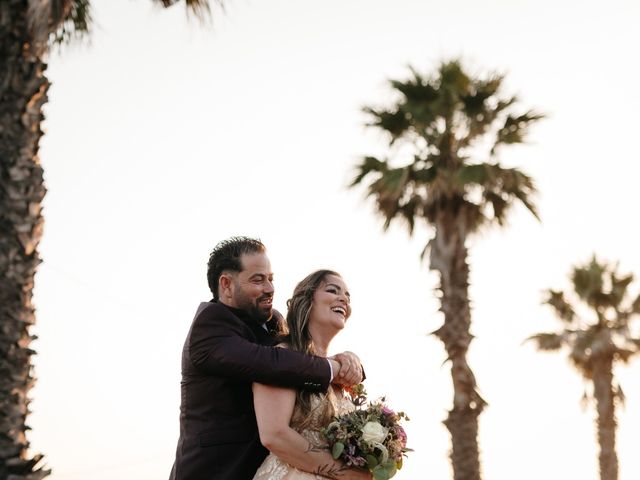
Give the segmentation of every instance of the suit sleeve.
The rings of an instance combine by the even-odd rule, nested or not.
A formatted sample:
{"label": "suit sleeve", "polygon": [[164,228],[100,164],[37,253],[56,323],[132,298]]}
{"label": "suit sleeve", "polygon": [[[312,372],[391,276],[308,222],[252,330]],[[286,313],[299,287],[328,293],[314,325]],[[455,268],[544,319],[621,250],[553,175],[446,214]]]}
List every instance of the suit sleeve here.
{"label": "suit sleeve", "polygon": [[220,315],[212,315],[217,309],[211,308],[200,314],[193,324],[189,342],[189,358],[194,367],[207,374],[224,376],[247,382],[256,382],[284,387],[299,388],[312,391],[323,391],[328,388],[331,375],[329,363],[325,358],[306,355],[286,349],[259,345],[245,338],[245,327],[236,320]]}

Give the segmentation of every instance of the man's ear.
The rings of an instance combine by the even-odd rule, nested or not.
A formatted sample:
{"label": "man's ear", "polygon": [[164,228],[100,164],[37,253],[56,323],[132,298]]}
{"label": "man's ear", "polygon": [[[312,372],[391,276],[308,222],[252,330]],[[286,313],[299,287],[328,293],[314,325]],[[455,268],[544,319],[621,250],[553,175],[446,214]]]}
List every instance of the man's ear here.
{"label": "man's ear", "polygon": [[230,275],[226,274],[222,274],[219,278],[219,285],[218,283],[219,291],[219,297],[226,296],[231,296],[231,291],[232,279]]}

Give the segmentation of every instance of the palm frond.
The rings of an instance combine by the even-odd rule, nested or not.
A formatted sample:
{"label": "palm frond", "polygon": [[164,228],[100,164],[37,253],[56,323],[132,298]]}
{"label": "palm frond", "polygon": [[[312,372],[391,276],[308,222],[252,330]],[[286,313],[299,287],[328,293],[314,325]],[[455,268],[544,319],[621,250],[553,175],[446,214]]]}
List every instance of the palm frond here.
{"label": "palm frond", "polygon": [[389,168],[387,161],[368,156],[363,158],[362,163],[357,167],[358,173],[351,183],[351,187],[361,184],[367,176],[372,175],[372,179],[367,186],[367,196],[374,197],[377,210],[381,213],[385,220],[383,227],[384,231],[388,229],[392,220],[398,217],[406,221],[411,234],[415,224],[415,219],[418,215],[423,202],[419,195],[410,193],[408,186],[411,182],[412,165],[399,168]]}
{"label": "palm frond", "polygon": [[498,131],[496,135],[496,140],[491,150],[491,154],[495,154],[499,146],[504,145],[523,143],[525,139],[526,132],[530,125],[544,118],[544,115],[530,110],[524,114],[516,116],[509,115],[507,116],[503,125]]}
{"label": "palm frond", "polygon": [[377,110],[366,106],[363,111],[372,117],[371,121],[366,125],[369,126],[376,127],[387,132],[391,135],[391,145],[406,132],[411,127],[411,123],[404,113],[401,109],[391,110]]}
{"label": "palm frond", "polygon": [[33,43],[45,45],[49,42],[53,44],[60,44],[81,36],[89,32],[91,24],[90,0],[54,0],[42,1],[30,0],[28,4],[28,14],[29,27]]}
{"label": "palm frond", "polygon": [[632,313],[636,314],[640,314],[640,295],[638,295],[633,301],[630,308]]}
{"label": "palm frond", "polygon": [[61,25],[55,33],[52,40],[56,44],[61,44],[70,42],[90,33],[93,21],[91,13],[90,0],[74,0],[72,8],[66,20]]}
{"label": "palm frond", "polygon": [[502,226],[508,211],[513,204],[513,200],[519,200],[538,220],[539,217],[535,206],[531,198],[537,191],[531,177],[514,168],[504,168],[497,164],[483,163],[479,164],[465,164],[457,171],[456,180],[460,185],[475,185],[481,189],[484,202],[491,207],[494,219]]}
{"label": "palm frond", "polygon": [[592,306],[598,306],[602,303],[602,299],[604,295],[604,278],[607,268],[604,264],[600,264],[594,255],[588,265],[575,267],[572,273],[571,278],[576,294],[585,302]]}
{"label": "palm frond", "polygon": [[413,103],[422,104],[428,104],[434,101],[438,98],[438,91],[431,83],[424,80],[422,76],[412,69],[413,78],[404,81],[396,80],[390,80],[389,82],[391,87],[400,92],[404,97],[404,101],[401,103],[409,104]]}
{"label": "palm frond", "polygon": [[588,380],[592,379],[593,375],[593,367],[591,357],[584,352],[580,351],[572,351],[569,355],[569,359],[571,363],[576,369],[584,378]]}
{"label": "palm frond", "polygon": [[594,399],[593,397],[588,390],[587,385],[585,385],[583,389],[583,393],[580,400],[580,405],[583,410],[586,410]]}
{"label": "palm frond", "polygon": [[514,194],[517,199],[521,202],[538,221],[541,221],[541,219],[536,206],[531,200],[527,193],[521,191]]}
{"label": "palm frond", "polygon": [[491,172],[487,164],[483,163],[477,164],[464,164],[456,173],[456,180],[460,185],[471,184],[475,184],[483,187],[489,183],[491,176]]}
{"label": "palm frond", "polygon": [[490,191],[484,191],[484,198],[486,203],[491,206],[493,217],[498,223],[500,225],[504,225],[505,220],[507,212],[512,204],[508,199],[497,193]]}
{"label": "palm frond", "polygon": [[[406,168],[397,168],[393,169],[389,169],[369,185],[368,191],[368,195],[375,197],[377,209],[385,218],[384,230],[388,229],[392,220],[398,215],[405,218],[408,213],[411,206],[401,201],[405,192],[405,188],[408,172]],[[413,222],[410,227],[412,231]]]}
{"label": "palm frond", "polygon": [[621,385],[617,384],[619,385],[616,385],[614,393],[614,397],[617,398],[623,408],[626,404],[626,397],[622,389]]}
{"label": "palm frond", "polygon": [[368,156],[363,158],[360,164],[356,167],[357,173],[350,184],[351,188],[363,183],[366,177],[370,178],[367,187],[367,196],[374,197],[377,210],[384,216],[383,230],[388,229],[392,221],[397,218],[405,222],[411,235],[415,226],[416,219],[425,216],[424,206],[428,204],[428,200],[421,192],[426,191],[424,187],[436,179],[438,172],[437,166],[423,161],[417,156],[412,163],[402,167],[390,169],[387,160],[381,160],[375,157]]}
{"label": "palm frond", "polygon": [[628,349],[620,348],[615,350],[614,358],[621,361],[626,364],[627,363],[628,363],[631,358],[639,354],[640,352],[639,351],[635,349],[630,350]]}
{"label": "palm frond", "polygon": [[432,245],[433,239],[432,237],[425,245],[425,246],[421,252],[420,256],[420,260],[422,261],[426,258],[430,251]]}
{"label": "palm frond", "polygon": [[580,406],[583,411],[585,411],[588,409],[589,405],[591,402],[591,400],[587,394],[585,390],[582,395],[580,401]]}
{"label": "palm frond", "polygon": [[471,78],[464,72],[460,61],[456,59],[457,60],[443,61],[438,69],[439,77],[438,82],[440,88],[448,92],[454,93],[458,97],[462,97],[467,93],[472,82]]}
{"label": "palm frond", "polygon": [[466,146],[473,142],[476,137],[481,136],[488,132],[490,128],[502,113],[517,102],[517,97],[512,97],[504,99],[499,98],[500,90],[504,77],[500,75],[496,75],[486,80],[476,79],[472,84],[471,92],[461,98],[464,113],[468,119],[468,133],[465,138],[461,139],[461,145]]}
{"label": "palm frond", "polygon": [[554,333],[540,333],[531,336],[526,339],[527,341],[531,341],[535,343],[538,349],[542,351],[556,351],[560,349],[564,344],[564,339],[562,334]]}
{"label": "palm frond", "polygon": [[[494,95],[497,89],[490,90],[479,86],[475,90],[468,94],[461,97],[461,100],[464,106],[464,110],[469,117],[480,121],[482,116],[483,118],[487,110],[486,101]],[[499,87],[499,82],[495,85]]]}
{"label": "palm frond", "polygon": [[410,180],[416,184],[419,185],[425,186],[430,184],[436,180],[438,173],[438,166],[434,165],[423,168],[415,168],[415,163],[411,165],[410,176]]}
{"label": "palm frond", "polygon": [[423,199],[418,195],[412,195],[407,202],[400,206],[399,213],[405,221],[409,231],[409,234],[412,236],[415,225],[416,219],[420,218],[419,212]]}
{"label": "palm frond", "polygon": [[544,302],[554,308],[554,310],[558,318],[567,324],[571,324],[576,320],[576,315],[573,308],[565,298],[564,292],[550,289],[546,291],[547,297]]}
{"label": "palm frond", "polygon": [[618,276],[614,270],[610,275],[611,286],[611,290],[610,294],[611,304],[614,308],[618,309],[620,305],[625,298],[627,293],[628,286],[632,283],[634,279],[634,275],[630,274]]}
{"label": "palm frond", "polygon": [[[211,15],[210,0],[152,0],[155,2],[161,4],[165,9],[183,1],[184,1],[188,12],[192,13],[195,17],[203,21]],[[214,0],[223,10],[225,6],[224,0]]]}
{"label": "palm frond", "polygon": [[407,167],[403,168],[392,168],[387,170],[384,174],[379,177],[379,183],[375,189],[371,190],[375,193],[387,197],[395,199],[399,199],[405,191],[404,188],[405,187],[409,172]]}
{"label": "palm frond", "polygon": [[592,360],[592,348],[597,337],[597,330],[592,326],[584,330],[576,330],[571,336],[571,349],[569,358],[577,369],[587,378],[591,378],[593,369]]}
{"label": "palm frond", "polygon": [[355,168],[358,172],[352,181],[349,186],[354,187],[362,182],[368,175],[373,174],[385,174],[388,170],[388,165],[386,160],[380,160],[374,157],[370,156],[365,156],[360,164]]}

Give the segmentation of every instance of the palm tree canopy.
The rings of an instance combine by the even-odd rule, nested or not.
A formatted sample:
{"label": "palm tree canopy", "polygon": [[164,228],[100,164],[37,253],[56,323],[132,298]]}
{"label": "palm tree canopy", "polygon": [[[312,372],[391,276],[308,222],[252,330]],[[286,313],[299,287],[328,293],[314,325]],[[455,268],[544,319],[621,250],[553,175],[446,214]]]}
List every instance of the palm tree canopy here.
{"label": "palm tree canopy", "polygon": [[[553,350],[568,349],[570,360],[586,378],[591,378],[594,361],[604,356],[625,363],[640,352],[640,338],[635,337],[630,327],[631,320],[640,316],[640,295],[632,299],[628,289],[634,278],[633,274],[620,275],[617,271],[617,266],[599,262],[594,255],[588,264],[572,268],[571,276],[573,295],[555,290],[547,290],[544,303],[551,306],[557,317],[562,323],[562,329],[557,332],[539,333],[528,338],[541,350]],[[587,320],[585,315],[576,314],[580,306],[585,307],[593,313],[592,320]],[[569,297],[575,298],[573,306]]]}
{"label": "palm tree canopy", "polygon": [[[43,0],[43,1],[29,1],[29,11],[30,25],[33,37],[37,41],[50,41],[58,44],[67,42],[90,32],[92,21],[90,0]],[[192,13],[198,18],[202,19],[210,14],[210,0],[151,0],[165,8],[184,1],[188,11]],[[216,0],[220,6],[224,6],[224,0]]]}
{"label": "palm tree canopy", "polygon": [[[388,228],[394,217],[405,221],[411,234],[417,218],[423,218],[432,223],[438,214],[445,212],[465,219],[466,227],[470,232],[487,221],[495,221],[502,225],[510,208],[517,199],[537,217],[537,213],[531,199],[536,190],[531,178],[518,169],[501,167],[496,160],[497,150],[503,145],[522,143],[529,126],[544,117],[530,110],[519,114],[516,110],[517,98],[501,96],[503,76],[493,74],[487,78],[473,78],[464,72],[459,61],[442,62],[435,76],[425,77],[412,68],[409,79],[389,81],[398,100],[389,108],[364,107],[364,111],[372,118],[368,125],[387,133],[390,147],[398,143],[409,145],[413,152],[413,159],[404,166],[393,166],[388,158],[364,157],[351,184],[352,188],[368,180],[368,194],[375,198],[377,208],[385,219],[384,229]],[[469,162],[484,145],[489,145],[482,162]]]}

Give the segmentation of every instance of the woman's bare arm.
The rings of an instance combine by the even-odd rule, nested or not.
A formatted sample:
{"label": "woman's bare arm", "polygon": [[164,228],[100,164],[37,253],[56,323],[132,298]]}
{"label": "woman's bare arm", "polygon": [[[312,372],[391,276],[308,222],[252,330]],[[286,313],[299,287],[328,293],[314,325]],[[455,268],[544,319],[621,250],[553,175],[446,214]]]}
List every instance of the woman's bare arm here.
{"label": "woman's bare arm", "polygon": [[347,468],[344,464],[333,459],[326,447],[313,444],[289,426],[294,409],[296,397],[296,390],[254,383],[253,388],[254,403],[260,438],[263,445],[284,462],[300,470],[312,473],[336,480],[367,480],[372,479],[370,473],[362,469]]}

